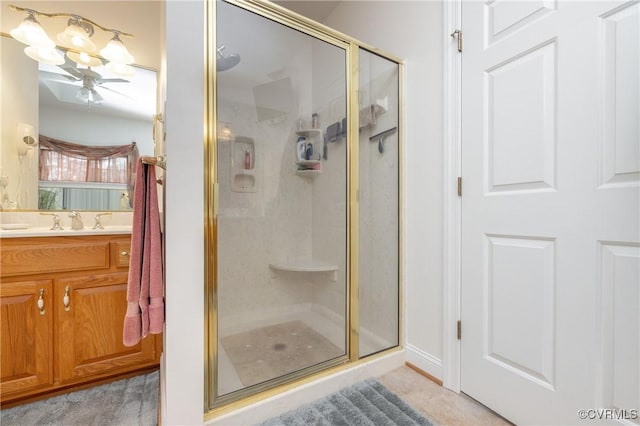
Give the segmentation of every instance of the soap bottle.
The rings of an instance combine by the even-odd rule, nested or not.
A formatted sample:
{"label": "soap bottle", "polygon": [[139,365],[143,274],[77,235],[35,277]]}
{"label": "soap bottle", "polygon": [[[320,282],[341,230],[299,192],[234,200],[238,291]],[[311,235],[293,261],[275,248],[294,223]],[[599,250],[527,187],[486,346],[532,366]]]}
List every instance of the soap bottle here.
{"label": "soap bottle", "polygon": [[301,136],[300,136],[297,141],[296,145],[297,159],[299,161],[305,160],[306,154],[306,138]]}
{"label": "soap bottle", "polygon": [[245,151],[244,158],[244,169],[248,170],[252,168],[251,153],[250,149],[246,149]]}

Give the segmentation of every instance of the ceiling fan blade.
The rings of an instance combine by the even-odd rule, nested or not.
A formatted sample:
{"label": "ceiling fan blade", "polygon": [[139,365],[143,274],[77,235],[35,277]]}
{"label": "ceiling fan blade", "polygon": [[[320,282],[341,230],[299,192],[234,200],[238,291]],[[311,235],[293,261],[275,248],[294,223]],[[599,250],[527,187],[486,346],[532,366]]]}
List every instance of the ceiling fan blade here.
{"label": "ceiling fan blade", "polygon": [[83,80],[80,78],[76,78],[76,77],[64,74],[58,74],[65,78],[71,81],[75,81],[75,82]]}
{"label": "ceiling fan blade", "polygon": [[106,79],[100,79],[98,80],[98,84],[100,84],[112,82],[118,82],[129,83],[129,80],[127,80],[119,78],[108,78]]}
{"label": "ceiling fan blade", "polygon": [[72,62],[66,55],[64,56],[65,62],[62,64],[57,66],[72,76],[76,78],[76,80],[80,80],[84,77],[83,73],[79,71],[74,62]]}
{"label": "ceiling fan blade", "polygon": [[105,86],[99,86],[99,87],[102,91],[103,89],[117,94],[133,101],[135,101],[135,99],[123,93]]}
{"label": "ceiling fan blade", "polygon": [[98,103],[105,99],[94,89],[91,89],[91,92],[93,96],[93,103]]}

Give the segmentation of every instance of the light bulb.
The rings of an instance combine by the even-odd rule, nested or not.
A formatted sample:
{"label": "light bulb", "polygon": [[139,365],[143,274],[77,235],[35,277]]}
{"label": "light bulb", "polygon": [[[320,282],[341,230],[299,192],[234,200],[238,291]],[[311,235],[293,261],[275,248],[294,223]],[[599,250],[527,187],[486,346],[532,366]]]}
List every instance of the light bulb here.
{"label": "light bulb", "polygon": [[96,67],[102,65],[102,61],[100,59],[85,52],[78,52],[68,51],[66,55],[70,59],[75,62],[79,65],[82,65],[88,67]]}
{"label": "light bulb", "polygon": [[24,49],[24,53],[31,58],[39,62],[54,65],[60,65],[64,63],[64,57],[54,48],[45,48],[33,46],[29,46]]}
{"label": "light bulb", "polygon": [[124,77],[129,77],[134,76],[135,72],[134,68],[128,65],[114,62],[111,62],[106,65],[107,70],[114,74]]}

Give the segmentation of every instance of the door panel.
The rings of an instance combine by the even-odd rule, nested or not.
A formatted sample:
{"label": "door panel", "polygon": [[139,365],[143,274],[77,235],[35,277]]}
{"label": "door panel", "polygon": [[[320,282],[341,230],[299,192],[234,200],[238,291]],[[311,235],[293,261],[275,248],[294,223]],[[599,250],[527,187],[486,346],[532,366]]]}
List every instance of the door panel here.
{"label": "door panel", "polygon": [[[131,347],[124,346],[122,338],[122,328],[127,306],[127,272],[54,280],[55,293],[57,322],[59,326],[57,339],[56,358],[58,365],[59,378],[60,382],[71,381],[76,378],[107,373],[115,373],[122,368],[134,366],[142,367],[155,363],[154,337],[149,335],[136,345]],[[68,311],[64,308],[63,299],[68,287],[69,303]]]}
{"label": "door panel", "polygon": [[604,101],[601,105],[600,114],[603,118],[602,134],[600,140],[602,146],[601,169],[602,167],[601,185],[638,184],[640,180],[640,121],[638,116],[640,97],[640,82],[638,76],[640,72],[638,61],[628,59],[638,57],[638,40],[640,36],[640,4],[625,3],[622,7],[613,9],[600,17],[601,35],[600,43],[602,67],[602,80]]}
{"label": "door panel", "polygon": [[640,246],[636,244],[604,243],[600,245],[600,266],[601,324],[601,334],[603,365],[601,374],[600,395],[602,406],[620,408],[633,407],[637,408],[640,404],[640,341],[640,273]]}
{"label": "door panel", "polygon": [[486,314],[485,321],[487,328],[484,332],[484,357],[494,364],[538,385],[553,390],[555,345],[554,336],[554,305],[555,283],[554,270],[555,246],[553,240],[504,236],[487,236],[487,264],[484,269],[489,273],[485,281],[487,286],[484,310]]}
{"label": "door panel", "polygon": [[631,410],[640,406],[638,290],[640,139],[638,128],[639,71],[638,2],[515,2],[510,1],[463,2],[464,50],[462,57],[462,163],[464,190],[462,201],[462,390],[516,423],[567,424],[578,423],[577,409],[608,407]]}
{"label": "door panel", "polygon": [[551,40],[520,53],[487,70],[484,79],[486,98],[485,110],[487,115],[484,125],[487,132],[486,142],[489,151],[487,157],[488,185],[487,192],[526,190],[548,190],[555,186],[555,91],[556,71],[555,56],[556,46],[555,41]]}
{"label": "door panel", "polygon": [[[1,309],[1,330],[0,334],[1,342],[0,350],[1,356],[1,395],[3,399],[8,395],[52,384],[53,378],[51,358],[52,354],[52,324],[53,319],[51,281],[46,280],[11,283],[3,283],[0,287]],[[42,290],[43,310],[38,309],[38,300]]]}

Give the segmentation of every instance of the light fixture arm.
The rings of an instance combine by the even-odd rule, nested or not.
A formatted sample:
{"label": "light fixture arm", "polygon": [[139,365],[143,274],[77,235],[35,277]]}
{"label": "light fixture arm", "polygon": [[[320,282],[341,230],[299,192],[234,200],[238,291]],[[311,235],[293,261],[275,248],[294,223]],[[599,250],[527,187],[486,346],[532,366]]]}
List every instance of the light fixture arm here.
{"label": "light fixture arm", "polygon": [[65,17],[69,18],[69,24],[73,23],[83,28],[91,35],[95,32],[91,26],[97,27],[106,32],[110,32],[127,37],[133,37],[135,35],[115,29],[111,29],[103,26],[87,18],[85,18],[76,14],[62,13],[49,13],[41,12],[33,9],[18,7],[20,6],[10,5],[9,8],[14,11],[25,12],[32,16],[37,15],[51,18],[58,17]]}
{"label": "light fixture arm", "polygon": [[75,15],[68,20],[68,25],[74,25],[79,27],[83,29],[87,34],[90,37],[94,35],[94,29],[93,25],[89,20],[77,15]]}

